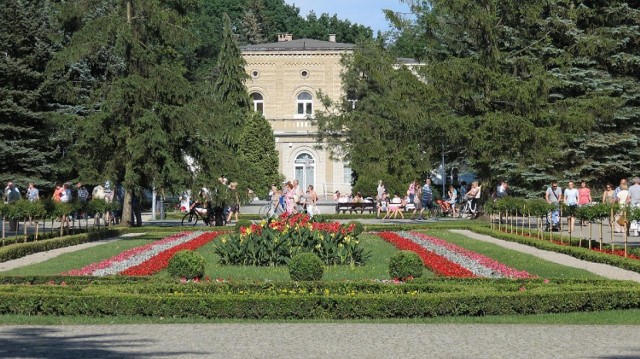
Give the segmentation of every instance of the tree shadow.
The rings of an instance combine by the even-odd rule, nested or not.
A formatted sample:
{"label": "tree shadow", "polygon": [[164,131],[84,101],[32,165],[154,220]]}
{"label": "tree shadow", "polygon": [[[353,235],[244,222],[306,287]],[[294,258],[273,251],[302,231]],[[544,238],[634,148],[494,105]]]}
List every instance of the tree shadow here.
{"label": "tree shadow", "polygon": [[123,332],[100,334],[83,334],[83,326],[71,326],[64,329],[49,327],[13,327],[4,329],[0,328],[0,358],[54,358],[58,359],[117,358],[152,358],[191,355],[200,355],[205,356],[209,353],[188,351],[169,351],[155,350],[155,343],[161,340],[137,339],[131,339],[132,333]]}

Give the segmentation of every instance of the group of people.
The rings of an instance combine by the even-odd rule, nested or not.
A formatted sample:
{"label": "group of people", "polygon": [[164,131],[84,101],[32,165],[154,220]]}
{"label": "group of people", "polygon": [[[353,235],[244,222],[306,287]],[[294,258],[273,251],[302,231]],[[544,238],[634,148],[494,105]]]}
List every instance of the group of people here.
{"label": "group of people", "polygon": [[[376,199],[377,205],[377,217],[384,219],[400,216],[404,220],[403,210],[413,209],[410,219],[425,220],[425,216],[424,212],[427,211],[427,216],[432,216],[437,204],[444,213],[454,217],[458,214],[458,206],[466,201],[470,203],[472,208],[476,208],[481,195],[481,187],[477,181],[472,182],[469,187],[463,180],[458,188],[452,185],[448,186],[447,191],[442,199],[435,199],[434,192],[431,179],[427,178],[422,185],[417,179],[409,183],[405,196],[401,196],[397,191],[391,198],[388,194],[384,184],[381,180],[378,183]],[[383,211],[385,215],[381,217]]]}
{"label": "group of people", "polygon": [[308,185],[306,191],[302,189],[297,178],[292,181],[283,182],[282,188],[278,188],[275,184],[272,184],[269,194],[269,199],[271,202],[272,213],[277,214],[285,213],[292,214],[305,212],[312,217],[317,214],[319,214],[317,203],[319,199],[313,185]]}
{"label": "group of people", "polygon": [[[105,181],[104,185],[95,185],[91,193],[82,182],[78,182],[74,185],[71,181],[67,182],[57,182],[51,197],[54,202],[67,203],[77,200],[78,202],[85,203],[92,199],[99,199],[109,203],[116,201],[122,206],[124,202],[124,188],[120,185],[113,187],[110,181]],[[39,201],[42,197],[41,192],[33,182],[28,183],[28,186],[24,193],[24,197],[19,188],[12,181],[8,182],[4,192],[4,201],[9,204],[14,203],[25,197],[30,202]],[[140,201],[135,192],[132,197],[132,217],[131,224],[135,226],[141,226],[141,212]],[[87,218],[87,213],[80,211],[71,214],[71,216],[60,216],[58,219],[63,227],[70,227],[70,219],[82,219]],[[109,211],[104,214],[104,220],[107,222],[118,223],[121,217],[122,212],[120,208],[119,210],[113,212]],[[17,223],[17,219],[9,219],[10,230],[14,230]]]}
{"label": "group of people", "polygon": [[[554,205],[558,208],[560,203],[566,204],[567,208],[567,222],[569,231],[573,232],[575,221],[575,212],[578,207],[588,205],[594,202],[591,195],[591,191],[586,182],[582,181],[579,188],[575,188],[574,181],[569,181],[564,191],[558,186],[558,181],[553,181],[544,194],[546,202]],[[624,207],[630,207],[635,208],[640,207],[640,177],[634,177],[632,180],[633,184],[630,187],[627,179],[621,179],[618,186],[614,188],[612,182],[605,185],[601,199],[601,203],[618,204]],[[626,229],[626,222],[620,220],[624,211],[620,211],[610,218],[610,223],[613,228],[614,233],[623,233]],[[553,228],[559,227],[560,217],[559,210],[555,209],[549,215],[547,219],[547,225]],[[630,228],[637,236],[639,227],[637,223],[631,223]]]}

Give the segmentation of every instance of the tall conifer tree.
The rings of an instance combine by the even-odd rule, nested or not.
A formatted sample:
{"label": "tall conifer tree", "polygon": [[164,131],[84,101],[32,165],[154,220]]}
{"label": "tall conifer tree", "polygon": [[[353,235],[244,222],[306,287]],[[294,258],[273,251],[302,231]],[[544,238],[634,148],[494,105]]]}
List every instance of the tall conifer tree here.
{"label": "tall conifer tree", "polygon": [[24,189],[29,181],[33,181],[40,185],[48,185],[54,175],[54,162],[56,158],[63,155],[62,151],[54,151],[51,138],[55,136],[56,129],[52,127],[46,116],[49,100],[44,89],[46,64],[54,53],[55,47],[50,40],[52,33],[49,2],[25,0],[5,2],[0,9],[0,182],[5,183],[10,180],[15,181]]}

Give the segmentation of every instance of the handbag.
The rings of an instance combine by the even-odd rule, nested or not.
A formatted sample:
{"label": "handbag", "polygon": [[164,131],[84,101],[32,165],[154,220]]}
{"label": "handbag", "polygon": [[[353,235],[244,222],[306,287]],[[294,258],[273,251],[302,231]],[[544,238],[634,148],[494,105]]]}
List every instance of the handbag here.
{"label": "handbag", "polygon": [[617,221],[617,223],[621,226],[626,226],[627,221],[626,216],[627,215],[622,215]]}

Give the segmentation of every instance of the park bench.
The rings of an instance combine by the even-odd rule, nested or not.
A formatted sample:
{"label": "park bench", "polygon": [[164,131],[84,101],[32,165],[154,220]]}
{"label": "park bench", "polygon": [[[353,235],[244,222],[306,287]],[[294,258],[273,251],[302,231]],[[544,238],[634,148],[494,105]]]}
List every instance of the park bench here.
{"label": "park bench", "polygon": [[376,202],[344,202],[342,203],[337,203],[336,208],[336,214],[341,212],[344,214],[348,210],[350,214],[354,212],[362,214],[367,209],[369,213],[373,213],[376,209]]}

